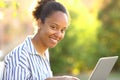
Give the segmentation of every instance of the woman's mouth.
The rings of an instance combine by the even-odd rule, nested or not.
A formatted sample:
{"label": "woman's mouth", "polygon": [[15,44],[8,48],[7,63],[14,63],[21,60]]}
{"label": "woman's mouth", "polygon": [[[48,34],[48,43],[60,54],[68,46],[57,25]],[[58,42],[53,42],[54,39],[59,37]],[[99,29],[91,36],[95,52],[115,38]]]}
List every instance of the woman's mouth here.
{"label": "woman's mouth", "polygon": [[52,43],[57,44],[58,40],[53,38],[50,38],[52,42]]}

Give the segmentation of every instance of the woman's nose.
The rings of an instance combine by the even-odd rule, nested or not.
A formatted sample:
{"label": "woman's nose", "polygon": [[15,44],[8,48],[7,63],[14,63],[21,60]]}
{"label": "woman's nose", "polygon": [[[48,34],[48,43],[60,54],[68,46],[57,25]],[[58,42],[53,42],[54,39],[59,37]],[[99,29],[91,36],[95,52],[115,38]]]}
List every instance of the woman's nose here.
{"label": "woman's nose", "polygon": [[56,31],[55,36],[61,38],[63,34],[62,33],[61,31]]}

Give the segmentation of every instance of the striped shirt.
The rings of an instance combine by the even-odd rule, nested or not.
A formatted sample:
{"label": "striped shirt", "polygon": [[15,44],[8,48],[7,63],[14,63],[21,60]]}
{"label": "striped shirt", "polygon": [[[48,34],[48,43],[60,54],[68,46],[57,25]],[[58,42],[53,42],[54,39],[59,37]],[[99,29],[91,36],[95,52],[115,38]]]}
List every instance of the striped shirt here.
{"label": "striped shirt", "polygon": [[46,58],[44,58],[39,55],[38,54],[33,45],[31,41],[31,38],[29,37],[27,37],[23,43],[17,47],[6,56],[4,62],[5,60],[5,66],[4,70],[3,79],[1,80],[44,80],[49,77],[52,77],[52,72],[50,67],[49,56],[48,50],[46,50],[45,55],[46,53]]}

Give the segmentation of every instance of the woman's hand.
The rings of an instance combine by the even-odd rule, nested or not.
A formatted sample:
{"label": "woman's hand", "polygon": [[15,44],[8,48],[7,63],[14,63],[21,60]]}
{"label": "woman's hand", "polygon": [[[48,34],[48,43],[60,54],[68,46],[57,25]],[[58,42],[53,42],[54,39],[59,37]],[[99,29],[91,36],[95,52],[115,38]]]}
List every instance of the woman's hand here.
{"label": "woman's hand", "polygon": [[81,80],[77,78],[78,77],[68,76],[58,76],[49,78],[45,79],[47,80]]}

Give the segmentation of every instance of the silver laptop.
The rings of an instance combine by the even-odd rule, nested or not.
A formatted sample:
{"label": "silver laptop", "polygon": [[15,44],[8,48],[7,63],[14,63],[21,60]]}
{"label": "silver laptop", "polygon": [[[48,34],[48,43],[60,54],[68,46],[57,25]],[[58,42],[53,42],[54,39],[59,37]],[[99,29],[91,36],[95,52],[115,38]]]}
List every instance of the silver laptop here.
{"label": "silver laptop", "polygon": [[95,67],[90,76],[88,80],[107,80],[107,78],[111,71],[114,65],[118,58],[118,56],[114,56],[110,57],[103,57],[99,59]]}

